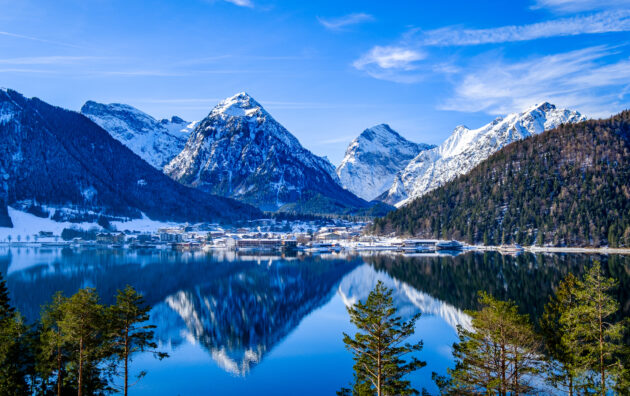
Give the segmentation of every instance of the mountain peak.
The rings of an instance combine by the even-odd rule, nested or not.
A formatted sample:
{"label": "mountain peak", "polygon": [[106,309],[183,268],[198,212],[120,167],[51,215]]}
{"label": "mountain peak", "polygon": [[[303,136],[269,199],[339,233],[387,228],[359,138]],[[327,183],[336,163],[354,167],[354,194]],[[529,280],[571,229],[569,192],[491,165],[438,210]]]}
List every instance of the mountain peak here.
{"label": "mountain peak", "polygon": [[168,175],[186,185],[193,186],[202,190],[252,203],[262,209],[274,211],[281,209],[309,213],[324,213],[329,210],[338,212],[367,206],[367,202],[358,198],[338,185],[334,168],[329,161],[315,155],[303,147],[297,139],[267,112],[247,93],[241,92],[220,102],[197,126],[184,149],[164,169]]}
{"label": "mountain peak", "polygon": [[248,94],[245,92],[240,92],[233,96],[222,100],[211,112],[211,115],[223,115],[229,117],[251,117],[255,115],[260,115],[264,110],[262,106]]}
{"label": "mountain peak", "polygon": [[407,140],[386,124],[378,124],[365,130],[351,142],[346,151],[344,158],[336,171],[343,187],[354,193],[365,200],[372,200],[384,192],[392,183],[395,175],[406,166],[408,162],[422,151],[434,147],[428,145],[411,142]]}
{"label": "mountain peak", "polygon": [[545,101],[545,102],[538,104],[536,104],[532,106],[526,110],[526,113],[536,110],[539,110],[545,112],[546,112],[557,109],[555,105]]}
{"label": "mountain peak", "polygon": [[375,138],[380,138],[384,140],[391,140],[391,137],[400,138],[400,135],[395,131],[387,124],[379,124],[366,129],[359,135],[359,138],[363,138],[367,139],[371,141],[375,140]]}

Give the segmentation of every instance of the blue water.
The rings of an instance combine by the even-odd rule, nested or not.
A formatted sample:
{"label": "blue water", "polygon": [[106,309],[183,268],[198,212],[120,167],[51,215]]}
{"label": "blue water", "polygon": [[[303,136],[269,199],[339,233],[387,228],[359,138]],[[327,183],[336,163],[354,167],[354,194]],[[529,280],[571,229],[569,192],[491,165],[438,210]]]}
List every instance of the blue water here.
{"label": "blue water", "polygon": [[399,256],[357,256],[335,255],[310,257],[246,256],[227,253],[144,251],[81,250],[32,248],[0,248],[0,270],[7,279],[13,302],[29,320],[37,319],[40,307],[59,289],[69,295],[82,287],[95,286],[105,303],[111,303],[115,290],[130,284],[143,293],[153,307],[151,315],[160,349],[171,355],[161,362],[150,355],[138,355],[132,362],[133,371],[145,370],[149,373],[131,390],[134,395],[238,395],[242,394],[305,395],[333,394],[352,380],[352,358],[342,342],[342,332],[354,333],[346,311],[346,305],[365,298],[379,279],[394,290],[394,303],[404,319],[421,312],[412,341],[423,340],[424,348],[417,356],[428,365],[409,376],[414,387],[436,392],[431,376],[432,371],[442,374],[452,365],[451,346],[457,339],[455,326],[469,326],[469,318],[463,310],[476,308],[476,291],[485,290],[499,297],[515,300],[533,319],[538,316],[554,286],[570,271],[580,275],[595,258],[603,261],[604,268],[622,281],[618,299],[628,302],[630,264],[624,256],[538,255],[502,256],[496,253],[469,253],[457,255],[409,257]]}

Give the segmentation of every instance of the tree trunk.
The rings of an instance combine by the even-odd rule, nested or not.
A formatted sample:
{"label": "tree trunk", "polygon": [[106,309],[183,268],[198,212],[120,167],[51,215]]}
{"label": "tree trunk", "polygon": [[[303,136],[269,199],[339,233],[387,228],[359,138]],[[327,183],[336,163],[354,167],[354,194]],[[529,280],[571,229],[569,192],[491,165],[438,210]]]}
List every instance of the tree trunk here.
{"label": "tree trunk", "polygon": [[57,385],[57,396],[61,396],[61,392],[62,374],[61,353],[61,349],[59,345],[57,347],[57,366],[58,370]]}
{"label": "tree trunk", "polygon": [[570,373],[569,376],[569,396],[573,396],[573,377]]}
{"label": "tree trunk", "polygon": [[381,350],[379,349],[377,356],[377,396],[381,396]]}
{"label": "tree trunk", "polygon": [[[606,394],[605,371],[604,362],[603,339],[603,329],[602,306],[602,302],[601,289],[598,289],[598,310],[599,332],[599,339],[600,361],[601,388],[601,395],[603,396]],[[599,275],[598,278],[599,281]]]}
{"label": "tree trunk", "polygon": [[501,377],[501,381],[499,389],[499,396],[505,396],[507,387],[506,382],[506,357],[505,344],[503,338],[503,328],[501,328],[501,334],[500,332],[501,337],[500,356]]}
{"label": "tree trunk", "polygon": [[78,384],[78,396],[82,396],[82,388],[83,360],[83,339],[81,336],[79,344],[79,353]]}
{"label": "tree trunk", "polygon": [[519,396],[519,373],[518,369],[519,369],[518,363],[519,365],[518,358],[518,351],[516,346],[515,345],[514,352],[514,360],[515,358],[514,365],[514,385],[513,383],[514,389],[514,396]]}
{"label": "tree trunk", "polygon": [[125,332],[125,338],[124,357],[125,361],[124,366],[124,396],[128,396],[128,367],[129,345],[128,330],[126,327]]}

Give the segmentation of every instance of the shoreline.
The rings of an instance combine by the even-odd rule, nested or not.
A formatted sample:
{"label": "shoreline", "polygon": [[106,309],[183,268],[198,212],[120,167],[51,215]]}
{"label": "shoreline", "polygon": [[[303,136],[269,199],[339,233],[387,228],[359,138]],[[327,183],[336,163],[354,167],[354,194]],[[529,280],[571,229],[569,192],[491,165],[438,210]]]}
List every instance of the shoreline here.
{"label": "shoreline", "polygon": [[[502,246],[464,245],[460,252],[473,251],[496,251],[502,254],[507,254],[512,255],[524,252],[537,253],[575,253],[598,254],[613,254],[630,255],[630,248],[586,247],[558,247],[522,246],[522,250],[507,250]],[[53,247],[98,248],[132,250],[136,250],[136,248],[124,245],[113,247],[108,244],[91,244],[77,245],[69,241],[49,242],[21,241],[13,241],[11,242],[0,242],[0,246],[5,247]],[[354,249],[346,247],[344,250],[351,252],[386,252],[390,254],[408,254],[413,253],[418,254],[435,253],[435,251],[427,252],[417,251],[419,252],[401,251],[381,246],[372,248],[365,246],[361,249]],[[160,247],[152,246],[153,248],[162,250],[173,248],[170,246],[160,245]],[[210,247],[209,250],[225,250],[225,247]]]}
{"label": "shoreline", "polygon": [[[534,246],[522,246],[524,252],[539,253],[588,253],[611,254],[630,254],[630,248],[618,248],[598,247],[600,248],[592,247],[566,247]],[[500,246],[472,246],[471,244],[470,248],[482,251],[500,251],[505,250]]]}

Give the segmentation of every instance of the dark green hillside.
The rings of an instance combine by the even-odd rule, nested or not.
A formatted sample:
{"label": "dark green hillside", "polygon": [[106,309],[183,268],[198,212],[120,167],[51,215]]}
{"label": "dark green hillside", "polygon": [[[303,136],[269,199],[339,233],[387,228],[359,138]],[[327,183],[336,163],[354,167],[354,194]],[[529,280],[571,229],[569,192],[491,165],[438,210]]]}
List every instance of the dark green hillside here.
{"label": "dark green hillside", "polygon": [[472,243],[483,243],[491,245],[516,243],[523,244],[550,244],[562,246],[597,246],[630,247],[630,111],[625,111],[608,119],[563,125],[557,128],[509,145],[493,155],[470,172],[376,221],[371,231],[381,234],[395,233],[424,237],[452,238]]}
{"label": "dark green hillside", "polygon": [[249,219],[262,214],[253,207],[233,200],[204,193],[181,185],[151,166],[89,119],[81,114],[50,105],[36,98],[29,99],[14,91],[0,89],[0,193],[0,226],[10,227],[12,223],[7,213],[7,206],[24,201],[32,201],[57,207],[72,208],[84,212],[91,211],[113,216],[139,218],[144,214],[154,220],[188,221],[192,222]]}

